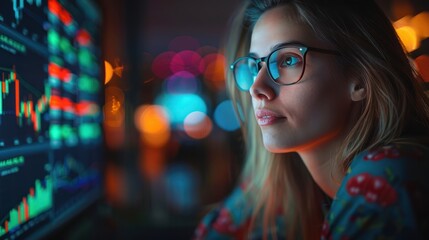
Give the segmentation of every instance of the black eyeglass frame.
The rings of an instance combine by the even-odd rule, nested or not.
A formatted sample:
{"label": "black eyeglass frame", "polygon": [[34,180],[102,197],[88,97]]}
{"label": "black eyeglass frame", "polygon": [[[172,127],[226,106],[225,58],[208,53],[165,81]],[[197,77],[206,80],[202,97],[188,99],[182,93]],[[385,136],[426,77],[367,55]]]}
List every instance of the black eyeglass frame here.
{"label": "black eyeglass frame", "polygon": [[257,68],[257,73],[258,75],[262,67],[260,63],[265,62],[267,65],[267,60],[276,52],[281,49],[289,47],[297,47],[300,52],[302,53],[303,57],[303,68],[300,76],[296,82],[290,83],[281,83],[276,80],[281,77],[280,76],[276,79],[273,77],[269,67],[266,67],[268,74],[273,82],[281,86],[286,86],[295,84],[301,80],[305,71],[306,63],[306,56],[308,51],[313,51],[322,53],[327,54],[337,55],[341,55],[340,51],[335,50],[325,49],[313,47],[310,47],[300,43],[284,43],[275,47],[267,56],[259,58],[255,58],[251,56],[247,56],[241,57],[235,60],[230,66],[230,68],[233,72],[235,82],[238,84],[236,78],[234,69],[236,64],[240,61],[244,59],[251,59],[255,61]]}

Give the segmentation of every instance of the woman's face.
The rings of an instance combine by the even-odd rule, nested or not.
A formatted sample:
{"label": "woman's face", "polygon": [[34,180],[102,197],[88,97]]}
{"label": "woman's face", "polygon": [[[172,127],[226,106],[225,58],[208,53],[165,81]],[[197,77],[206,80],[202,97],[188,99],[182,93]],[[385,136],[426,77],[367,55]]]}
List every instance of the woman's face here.
{"label": "woman's face", "polygon": [[[351,112],[350,84],[337,60],[339,56],[308,50],[306,57],[305,70],[300,81],[294,85],[280,86],[273,82],[267,72],[266,64],[262,62],[262,68],[258,74],[250,90],[256,119],[261,129],[265,147],[272,152],[291,152],[310,151],[314,148],[319,147],[336,139],[344,130]],[[274,8],[266,12],[260,17],[255,26],[251,37],[250,54],[260,57],[264,57],[270,54],[272,48],[276,45],[289,42],[300,42],[310,47],[329,49],[334,49],[330,45],[316,38],[313,32],[305,25],[289,19],[286,14],[287,9],[283,6]]]}

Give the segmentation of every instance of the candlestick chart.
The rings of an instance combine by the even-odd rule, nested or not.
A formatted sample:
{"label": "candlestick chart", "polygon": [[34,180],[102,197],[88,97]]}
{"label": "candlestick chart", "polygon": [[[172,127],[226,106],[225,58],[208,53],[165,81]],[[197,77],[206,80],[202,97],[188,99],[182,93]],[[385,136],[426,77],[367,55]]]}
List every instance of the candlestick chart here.
{"label": "candlestick chart", "polygon": [[0,137],[0,147],[5,148],[12,146],[42,142],[46,141],[48,126],[48,114],[51,95],[51,86],[44,80],[48,78],[41,72],[32,71],[30,79],[38,78],[42,81],[29,81],[22,75],[30,75],[28,74],[20,74],[16,69],[15,65],[11,66],[0,66],[0,130],[3,134]]}

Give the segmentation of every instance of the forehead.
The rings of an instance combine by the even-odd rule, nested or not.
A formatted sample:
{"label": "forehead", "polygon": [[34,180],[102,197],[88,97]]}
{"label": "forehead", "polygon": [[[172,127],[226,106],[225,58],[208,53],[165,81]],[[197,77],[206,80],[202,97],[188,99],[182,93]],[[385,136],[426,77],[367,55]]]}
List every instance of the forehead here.
{"label": "forehead", "polygon": [[299,18],[289,6],[280,6],[269,10],[262,14],[255,25],[251,35],[250,52],[259,56],[264,56],[268,55],[272,47],[280,43],[293,42],[299,42],[314,47],[320,47],[327,46],[321,40],[317,39],[314,33],[309,26],[299,19]]}

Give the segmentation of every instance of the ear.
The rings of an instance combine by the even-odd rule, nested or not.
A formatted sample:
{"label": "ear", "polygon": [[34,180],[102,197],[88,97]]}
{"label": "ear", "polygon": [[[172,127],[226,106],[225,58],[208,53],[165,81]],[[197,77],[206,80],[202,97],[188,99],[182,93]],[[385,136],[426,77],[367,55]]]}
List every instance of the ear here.
{"label": "ear", "polygon": [[350,96],[352,101],[360,101],[364,99],[365,99],[367,94],[366,89],[361,82],[362,81],[352,81],[350,85]]}

